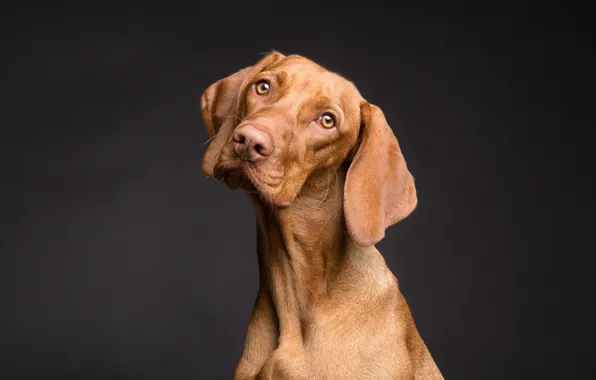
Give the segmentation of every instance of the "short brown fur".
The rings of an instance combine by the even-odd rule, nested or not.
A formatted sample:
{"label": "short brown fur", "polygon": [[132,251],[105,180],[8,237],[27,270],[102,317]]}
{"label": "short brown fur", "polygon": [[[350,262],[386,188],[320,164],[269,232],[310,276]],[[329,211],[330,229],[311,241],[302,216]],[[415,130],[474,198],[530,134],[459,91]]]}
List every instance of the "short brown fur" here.
{"label": "short brown fur", "polygon": [[[204,173],[224,180],[229,187],[245,189],[257,212],[257,244],[260,284],[247,334],[243,353],[234,375],[235,380],[350,380],[443,379],[416,327],[407,304],[399,289],[397,280],[374,245],[384,237],[386,228],[408,216],[417,205],[416,189],[396,139],[381,110],[365,100],[351,82],[304,57],[273,52],[255,64],[216,82],[207,89],[201,99],[204,123],[212,140],[203,158],[202,167]],[[338,124],[332,128],[323,128],[319,116],[330,111]],[[271,86],[266,96],[255,93],[255,83],[264,79]],[[262,143],[257,149],[250,136]]]}

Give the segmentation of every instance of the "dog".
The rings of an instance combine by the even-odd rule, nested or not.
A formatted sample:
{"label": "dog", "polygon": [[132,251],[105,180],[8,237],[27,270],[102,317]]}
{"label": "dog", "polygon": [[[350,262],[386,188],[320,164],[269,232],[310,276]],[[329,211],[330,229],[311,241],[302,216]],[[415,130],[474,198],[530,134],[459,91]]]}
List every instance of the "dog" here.
{"label": "dog", "polygon": [[247,331],[242,356],[234,372],[234,380],[367,380],[444,379],[418,332],[397,280],[374,245],[383,238],[388,227],[407,217],[417,206],[416,189],[397,140],[380,108],[366,101],[352,82],[305,57],[272,51],[256,63],[212,84],[201,96],[202,118],[211,140],[203,156],[201,167],[204,174],[223,181],[229,188],[245,190],[257,213],[257,253],[259,268],[259,288]]}

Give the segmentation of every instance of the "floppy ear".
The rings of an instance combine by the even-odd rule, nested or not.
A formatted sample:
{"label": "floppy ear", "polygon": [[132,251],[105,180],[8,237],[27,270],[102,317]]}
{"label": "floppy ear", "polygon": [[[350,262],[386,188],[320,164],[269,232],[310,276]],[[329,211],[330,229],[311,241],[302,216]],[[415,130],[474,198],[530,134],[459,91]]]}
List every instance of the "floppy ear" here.
{"label": "floppy ear", "polygon": [[240,118],[239,113],[240,100],[251,80],[254,76],[266,68],[285,57],[282,53],[272,52],[253,66],[247,67],[233,74],[210,85],[201,97],[202,118],[210,138],[211,142],[206,151],[203,157],[202,164],[202,170],[205,175],[213,175],[213,168],[224,145],[229,138]]}
{"label": "floppy ear", "polygon": [[382,111],[376,106],[366,103],[361,106],[362,120],[362,138],[354,158],[348,170],[344,191],[344,213],[349,234],[357,244],[364,247],[374,245],[384,237],[386,228],[408,216],[415,209],[417,202],[417,197],[413,177],[407,167],[396,138],[388,124]]}

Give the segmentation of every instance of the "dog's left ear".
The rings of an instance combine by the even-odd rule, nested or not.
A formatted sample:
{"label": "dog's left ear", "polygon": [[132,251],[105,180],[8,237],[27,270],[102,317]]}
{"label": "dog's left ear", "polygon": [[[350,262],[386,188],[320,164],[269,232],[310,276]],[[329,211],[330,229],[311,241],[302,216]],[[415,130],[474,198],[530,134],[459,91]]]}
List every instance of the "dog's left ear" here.
{"label": "dog's left ear", "polygon": [[415,208],[417,204],[417,197],[413,177],[408,169],[397,140],[379,107],[366,103],[361,106],[362,122],[361,141],[347,174],[344,191],[344,210],[347,227],[351,237],[359,245],[364,247],[374,245],[384,237],[386,228],[408,216]]}
{"label": "dog's left ear", "polygon": [[202,118],[208,133],[211,141],[203,157],[202,164],[202,170],[205,175],[213,175],[214,166],[221,151],[225,143],[229,138],[235,127],[239,121],[239,105],[242,104],[241,99],[246,89],[250,82],[258,73],[285,57],[283,54],[273,51],[258,62],[214,83],[207,88],[201,97]]}

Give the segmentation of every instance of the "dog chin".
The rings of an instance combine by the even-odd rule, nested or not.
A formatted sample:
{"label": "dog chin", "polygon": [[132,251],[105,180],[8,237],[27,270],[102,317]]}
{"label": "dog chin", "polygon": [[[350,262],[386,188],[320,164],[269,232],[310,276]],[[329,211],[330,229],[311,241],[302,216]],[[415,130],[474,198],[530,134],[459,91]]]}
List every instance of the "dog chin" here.
{"label": "dog chin", "polygon": [[220,166],[215,169],[214,174],[215,178],[224,182],[231,190],[241,189],[247,192],[247,193],[256,195],[260,200],[272,206],[284,208],[290,205],[294,200],[284,199],[265,188],[268,186],[260,186],[258,179],[254,178],[245,170],[240,167],[232,168],[227,168]]}
{"label": "dog chin", "polygon": [[248,176],[239,168],[235,168],[233,169],[221,169],[215,171],[215,176],[218,180],[222,180],[229,188],[233,190],[237,189],[241,189],[246,191],[250,193],[256,193],[258,192],[256,188]]}

